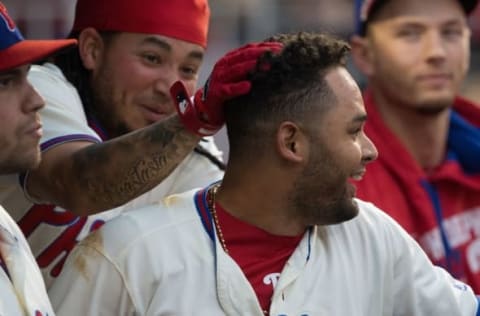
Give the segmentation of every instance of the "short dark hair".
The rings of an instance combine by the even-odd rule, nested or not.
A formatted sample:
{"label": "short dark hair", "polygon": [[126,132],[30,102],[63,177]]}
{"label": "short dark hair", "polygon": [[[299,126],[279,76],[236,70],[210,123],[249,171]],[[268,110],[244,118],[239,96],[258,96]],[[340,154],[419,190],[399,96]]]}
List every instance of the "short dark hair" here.
{"label": "short dark hair", "polygon": [[350,46],[344,41],[327,34],[301,32],[292,34],[280,34],[267,39],[266,42],[279,42],[283,44],[283,50],[279,53],[266,53],[258,59],[255,71],[249,77],[252,84],[251,93],[229,100],[225,105],[225,113],[228,137],[230,146],[230,157],[242,156],[246,153],[260,152],[265,146],[268,138],[276,132],[274,127],[283,121],[289,120],[299,124],[306,123],[313,109],[321,111],[330,107],[337,100],[324,78],[329,70],[337,66],[345,66],[347,54],[350,50]]}

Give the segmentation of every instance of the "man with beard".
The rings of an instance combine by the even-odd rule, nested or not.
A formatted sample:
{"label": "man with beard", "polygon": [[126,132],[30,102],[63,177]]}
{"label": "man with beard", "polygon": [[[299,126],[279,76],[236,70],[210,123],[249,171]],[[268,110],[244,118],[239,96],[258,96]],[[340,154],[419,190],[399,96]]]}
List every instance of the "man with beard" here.
{"label": "man with beard", "polygon": [[[71,37],[78,38],[78,48],[58,56],[54,62],[32,67],[29,78],[47,103],[41,113],[44,123],[44,134],[41,141],[42,161],[39,168],[21,178],[28,200],[20,186],[2,194],[2,200],[27,237],[49,287],[60,271],[66,257],[78,241],[118,213],[142,205],[153,203],[172,193],[181,192],[217,181],[223,176],[221,156],[211,137],[200,140],[202,136],[213,134],[223,123],[220,110],[221,100],[247,90],[250,84],[242,79],[248,69],[250,59],[268,47],[250,47],[246,56],[231,55],[213,71],[206,99],[197,94],[193,111],[180,111],[178,116],[168,88],[179,79],[185,84],[187,94],[193,94],[206,47],[209,13],[207,0],[141,0],[134,4],[127,0],[78,0]],[[87,216],[125,203],[131,200],[128,204],[94,216]]]}
{"label": "man with beard", "polygon": [[[10,18],[4,5],[0,1],[0,157],[0,174],[7,174],[23,171],[38,166],[40,159],[40,150],[39,143],[42,132],[42,126],[38,112],[44,106],[44,102],[29,82],[27,78],[31,63],[74,45],[75,40],[24,40],[14,21]],[[19,228],[2,206],[0,206],[0,315],[54,315],[40,272],[26,240]]]}
{"label": "man with beard", "polygon": [[467,23],[467,16],[475,7],[478,1],[433,0],[391,0],[387,1],[367,1],[359,3],[359,34],[352,38],[352,53],[355,63],[368,79],[368,85],[364,97],[369,119],[365,127],[366,134],[372,138],[379,151],[379,159],[371,166],[368,174],[358,185],[358,196],[373,203],[393,217],[418,241],[433,262],[444,267],[457,278],[467,282],[477,293],[480,289],[480,107],[456,95],[469,67],[470,33]]}
{"label": "man with beard", "polygon": [[[349,179],[361,180],[367,164],[376,158],[376,148],[363,132],[366,114],[359,88],[345,68],[345,59],[349,45],[328,35],[301,33],[279,35],[267,41],[282,43],[282,50],[262,55],[250,78],[252,86],[250,93],[226,102],[224,107],[231,154],[223,181],[201,189],[167,197],[159,204],[123,214],[83,240],[69,258],[63,271],[49,292],[58,315],[343,315],[470,315],[474,315],[479,303],[468,286],[451,278],[445,270],[433,266],[414,240],[389,217],[371,204],[355,199],[354,188]],[[177,82],[171,92],[180,103],[187,104],[189,100],[181,93]]]}

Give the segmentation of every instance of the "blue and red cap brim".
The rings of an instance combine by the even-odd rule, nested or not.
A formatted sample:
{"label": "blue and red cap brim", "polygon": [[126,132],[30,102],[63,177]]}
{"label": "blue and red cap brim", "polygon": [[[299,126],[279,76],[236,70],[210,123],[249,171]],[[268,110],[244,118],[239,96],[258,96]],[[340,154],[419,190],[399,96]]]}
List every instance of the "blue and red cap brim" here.
{"label": "blue and red cap brim", "polygon": [[3,50],[0,50],[0,71],[2,71],[18,67],[25,64],[30,64],[45,59],[50,56],[53,55],[61,50],[76,44],[76,40],[69,40],[23,40],[16,43]]}

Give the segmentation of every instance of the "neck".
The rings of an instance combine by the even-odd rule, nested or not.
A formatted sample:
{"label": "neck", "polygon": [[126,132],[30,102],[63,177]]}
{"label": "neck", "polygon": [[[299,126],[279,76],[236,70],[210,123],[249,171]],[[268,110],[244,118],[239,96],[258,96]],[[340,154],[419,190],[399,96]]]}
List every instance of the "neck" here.
{"label": "neck", "polygon": [[[259,179],[258,174],[250,179],[243,174],[242,177],[230,177],[231,173],[227,173],[224,178],[216,196],[216,201],[231,215],[242,221],[260,228],[274,235],[289,236],[297,236],[301,234],[306,230],[307,226],[298,219],[288,215],[293,213],[288,211],[287,190],[282,190],[281,186],[273,186],[272,183],[282,183],[276,182],[270,177],[264,175],[262,179],[268,179],[268,185],[261,184],[266,180]],[[233,181],[233,178],[242,179],[242,181]]]}
{"label": "neck", "polygon": [[450,113],[446,108],[444,111],[434,114],[425,114],[407,105],[399,104],[394,104],[390,102],[380,94],[374,92],[373,95],[378,110],[384,122],[400,140],[418,164],[426,171],[430,170],[438,166],[444,161],[446,149]]}

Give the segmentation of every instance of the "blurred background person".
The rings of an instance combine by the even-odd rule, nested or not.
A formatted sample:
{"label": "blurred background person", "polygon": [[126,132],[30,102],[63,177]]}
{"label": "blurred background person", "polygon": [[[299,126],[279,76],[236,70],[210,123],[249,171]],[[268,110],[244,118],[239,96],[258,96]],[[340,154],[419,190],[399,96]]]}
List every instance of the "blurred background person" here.
{"label": "blurred background person", "polygon": [[420,244],[433,262],[444,267],[457,278],[469,283],[476,292],[480,292],[480,107],[468,100],[457,95],[468,70],[470,58],[470,30],[466,19],[477,4],[478,0],[392,0],[386,1],[362,1],[358,7],[359,22],[356,36],[351,37],[352,55],[356,65],[369,80],[364,95],[365,104],[369,118],[365,126],[365,131],[375,144],[379,152],[379,159],[373,163],[364,179],[356,185],[359,198],[372,202],[399,222]]}

